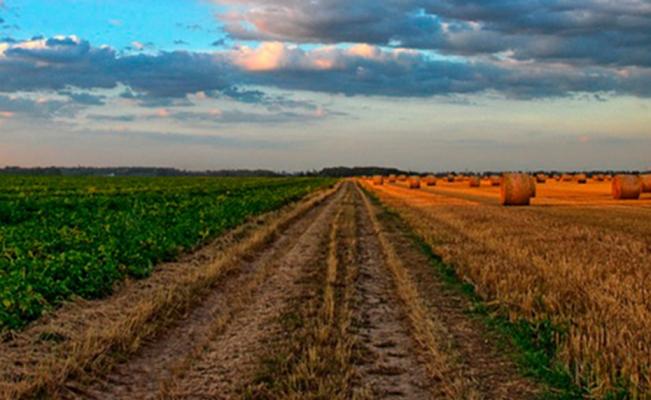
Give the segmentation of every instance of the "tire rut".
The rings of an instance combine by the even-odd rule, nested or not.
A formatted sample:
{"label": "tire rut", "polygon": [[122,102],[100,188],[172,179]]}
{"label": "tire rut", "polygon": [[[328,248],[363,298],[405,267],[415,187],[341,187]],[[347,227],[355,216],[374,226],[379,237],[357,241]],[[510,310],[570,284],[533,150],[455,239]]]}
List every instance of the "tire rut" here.
{"label": "tire rut", "polygon": [[284,333],[276,321],[290,298],[300,292],[300,283],[304,276],[304,266],[310,265],[323,256],[322,243],[345,192],[341,189],[329,203],[309,216],[304,224],[297,224],[274,246],[281,251],[267,253],[265,267],[255,279],[260,284],[236,300],[240,307],[238,313],[213,337],[202,346],[201,353],[187,364],[187,369],[176,374],[171,382],[158,393],[158,398],[198,398],[225,399],[239,396],[239,391],[243,385],[253,379],[258,363],[268,344],[273,338]]}
{"label": "tire rut", "polygon": [[273,331],[273,324],[268,323],[282,305],[296,279],[296,265],[308,262],[318,250],[318,237],[332,219],[333,211],[343,195],[340,189],[335,195],[307,213],[285,230],[278,239],[261,251],[242,260],[237,268],[222,277],[204,301],[170,329],[150,342],[143,345],[138,353],[121,364],[101,380],[87,387],[77,384],[69,385],[69,390],[62,398],[133,399],[149,399],[177,397],[208,398],[229,398],[229,392],[238,382],[246,378],[256,355],[264,344],[262,339]]}
{"label": "tire rut", "polygon": [[354,316],[355,321],[353,334],[359,336],[359,341],[363,347],[365,356],[357,366],[361,384],[372,389],[373,398],[382,399],[404,398],[409,399],[428,399],[432,398],[430,377],[426,368],[422,353],[410,332],[410,326],[396,291],[394,280],[387,266],[377,234],[362,203],[361,194],[357,193],[356,200],[356,216],[358,228],[358,263],[359,275],[356,283],[356,294]]}

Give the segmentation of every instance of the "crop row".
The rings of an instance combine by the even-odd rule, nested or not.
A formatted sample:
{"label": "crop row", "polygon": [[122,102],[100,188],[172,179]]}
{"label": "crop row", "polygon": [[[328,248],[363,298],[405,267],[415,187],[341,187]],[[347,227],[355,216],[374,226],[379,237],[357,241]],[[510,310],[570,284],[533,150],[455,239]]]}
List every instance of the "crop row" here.
{"label": "crop row", "polygon": [[304,196],[311,191],[331,182],[323,179],[262,178],[70,178],[3,177],[0,183],[0,329],[18,328],[70,297],[96,298],[110,294],[115,282],[126,277],[140,278],[148,276],[157,263],[172,259],[179,254],[245,221],[248,217],[269,211]]}

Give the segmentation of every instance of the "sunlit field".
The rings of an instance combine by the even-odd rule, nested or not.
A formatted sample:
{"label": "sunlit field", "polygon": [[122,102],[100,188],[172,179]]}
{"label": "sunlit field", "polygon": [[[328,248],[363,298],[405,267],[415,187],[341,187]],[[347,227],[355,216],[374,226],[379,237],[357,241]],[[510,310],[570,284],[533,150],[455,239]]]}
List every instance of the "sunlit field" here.
{"label": "sunlit field", "polygon": [[0,400],[46,399],[83,400],[651,400],[651,0],[164,0],[158,1],[0,0]]}
{"label": "sunlit field", "polygon": [[497,313],[506,313],[513,322],[522,319],[537,324],[550,323],[554,328],[554,339],[558,347],[557,356],[571,372],[577,382],[583,382],[596,397],[622,387],[631,391],[633,397],[646,398],[651,382],[651,288],[648,283],[651,276],[651,194],[645,192],[639,200],[612,200],[610,182],[590,182],[583,184],[550,180],[536,185],[536,196],[529,207],[511,208],[499,206],[499,188],[484,180],[480,188],[470,188],[466,182],[447,183],[439,180],[436,186],[422,186],[419,190],[408,189],[406,182],[375,184],[364,180],[364,186],[409,223],[434,251],[455,268],[461,278],[473,284],[476,290]]}

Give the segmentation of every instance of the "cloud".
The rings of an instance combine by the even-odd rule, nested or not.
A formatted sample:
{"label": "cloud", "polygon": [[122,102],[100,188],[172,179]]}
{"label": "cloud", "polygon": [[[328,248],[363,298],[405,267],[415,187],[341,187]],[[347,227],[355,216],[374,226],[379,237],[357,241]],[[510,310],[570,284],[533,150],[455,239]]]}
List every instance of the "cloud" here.
{"label": "cloud", "polygon": [[640,0],[607,1],[603,0],[552,1],[470,0],[389,0],[380,2],[368,0],[355,1],[335,0],[306,1],[298,0],[230,0],[228,10],[218,16],[233,39],[245,40],[281,41],[299,43],[369,43],[378,45],[437,50],[442,53],[470,56],[488,55],[511,51],[516,59],[546,61],[557,60],[573,64],[633,66],[651,66],[651,2]]}
{"label": "cloud", "polygon": [[115,88],[120,84],[124,84],[140,94],[153,97],[162,97],[179,98],[198,91],[219,90],[230,86],[230,80],[225,77],[233,67],[216,61],[213,55],[202,53],[193,53],[182,51],[151,54],[121,55],[109,46],[93,47],[86,41],[71,36],[6,43],[0,49],[0,75],[12,78],[0,80],[0,92],[51,90],[61,90],[71,87],[82,89]]}
{"label": "cloud", "polygon": [[0,95],[0,112],[4,113],[4,117],[8,118],[20,115],[28,115],[30,119],[50,119],[57,116],[65,117],[73,115],[81,108],[74,102],[42,97],[36,98],[14,95]]}
{"label": "cloud", "polygon": [[318,47],[308,50],[278,42],[263,43],[257,48],[240,47],[230,51],[227,56],[238,66],[251,74],[242,75],[245,82],[252,84],[349,95],[376,95],[406,97],[423,97],[441,95],[495,92],[514,98],[560,97],[583,92],[594,93],[607,92],[620,94],[651,95],[651,81],[646,81],[651,70],[643,68],[627,68],[615,70],[603,67],[579,68],[562,64],[521,62],[514,60],[457,61],[433,58],[422,52],[409,49],[383,48],[361,44],[346,48],[331,46]]}
{"label": "cloud", "polygon": [[85,117],[90,120],[112,122],[125,122],[146,121],[162,119],[166,119],[184,123],[198,123],[214,125],[235,124],[281,124],[297,122],[307,123],[319,120],[329,116],[340,116],[344,113],[332,111],[320,106],[300,112],[283,110],[273,110],[266,112],[256,112],[237,110],[224,110],[217,108],[201,111],[184,111],[165,109],[159,109],[152,112],[146,113],[119,115],[89,114]]}
{"label": "cloud", "polygon": [[105,100],[106,96],[101,95],[97,95],[85,92],[77,92],[69,90],[59,91],[58,94],[66,96],[77,104],[89,106],[100,106],[105,104]]}
{"label": "cloud", "polygon": [[87,119],[96,121],[117,122],[132,122],[137,120],[137,115],[112,115],[96,114],[92,113],[85,116]]}
{"label": "cloud", "polygon": [[108,46],[94,47],[88,42],[74,36],[34,39],[0,43],[0,76],[9,78],[0,80],[0,92],[75,91],[70,98],[80,104],[98,105],[105,100],[91,92],[95,89],[113,89],[123,85],[128,89],[120,96],[136,100],[143,106],[158,108],[192,104],[187,96],[202,92],[213,97],[226,97],[237,101],[275,107],[282,102],[265,94],[265,88],[372,96],[419,97],[492,92],[515,98],[561,97],[583,93],[610,93],[646,97],[651,96],[651,69],[644,67],[575,66],[556,62],[531,62],[508,56],[477,59],[454,59],[434,57],[427,52],[403,48],[388,48],[365,44],[349,46],[313,46],[308,49],[279,42],[264,42],[256,47],[241,46],[210,52],[194,52],[184,51],[145,53],[120,53]]}
{"label": "cloud", "polygon": [[220,148],[269,149],[276,149],[285,150],[292,147],[297,147],[301,145],[300,141],[282,142],[260,139],[250,139],[238,137],[231,137],[211,135],[165,132],[158,132],[118,129],[116,130],[95,130],[85,131],[83,135],[86,137],[90,136],[107,138],[116,137],[132,140],[137,140],[173,144],[191,145],[212,146]]}

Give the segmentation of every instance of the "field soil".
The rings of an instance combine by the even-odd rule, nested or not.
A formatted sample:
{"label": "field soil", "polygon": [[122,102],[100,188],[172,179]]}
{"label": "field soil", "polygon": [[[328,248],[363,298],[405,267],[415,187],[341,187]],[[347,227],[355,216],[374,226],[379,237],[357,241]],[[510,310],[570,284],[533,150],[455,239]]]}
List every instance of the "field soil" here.
{"label": "field soil", "polygon": [[234,398],[317,399],[534,399],[544,388],[522,377],[480,322],[468,316],[469,300],[446,288],[434,272],[430,262],[411,239],[403,222],[376,206],[356,182],[347,181],[328,191],[323,191],[277,213],[268,214],[175,263],[160,266],[150,279],[128,284],[110,298],[98,302],[74,302],[0,343],[0,362],[9,366],[0,377],[0,398],[127,399],[229,399]]}

